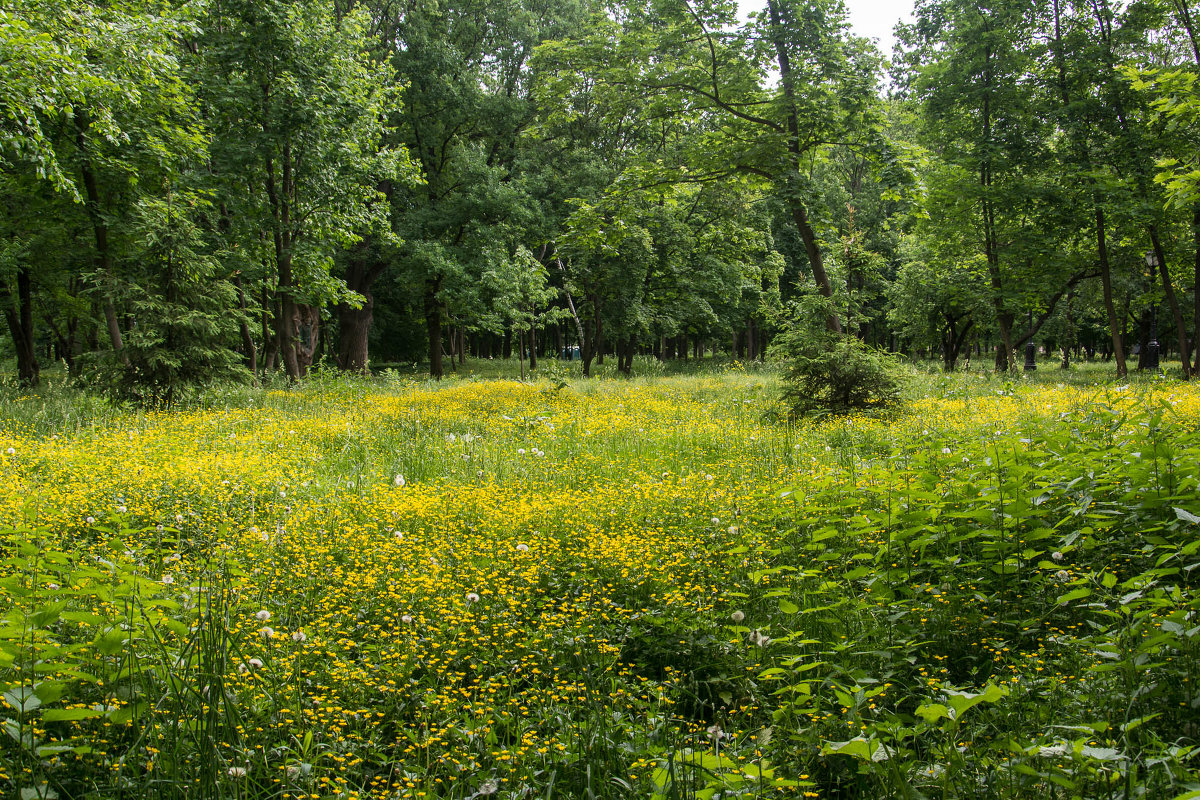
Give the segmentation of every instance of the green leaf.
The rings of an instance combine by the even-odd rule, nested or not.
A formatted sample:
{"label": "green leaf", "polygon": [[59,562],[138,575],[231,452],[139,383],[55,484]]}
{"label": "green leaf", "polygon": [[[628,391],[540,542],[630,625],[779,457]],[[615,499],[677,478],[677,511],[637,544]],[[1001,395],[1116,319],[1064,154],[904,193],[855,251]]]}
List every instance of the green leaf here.
{"label": "green leaf", "polygon": [[1092,590],[1086,587],[1078,588],[1058,597],[1057,602],[1060,606],[1074,601],[1088,597],[1092,594]]}
{"label": "green leaf", "polygon": [[0,696],[13,708],[22,713],[28,713],[35,710],[44,703],[36,694],[34,688],[30,686],[22,686],[3,692]]}
{"label": "green leaf", "polygon": [[56,800],[59,796],[55,791],[45,784],[34,787],[25,787],[20,790],[20,800]]}
{"label": "green leaf", "polygon": [[1175,506],[1173,509],[1177,518],[1182,521],[1192,524],[1196,524],[1200,523],[1200,517],[1193,514],[1184,509]]}
{"label": "green leaf", "polygon": [[918,707],[915,711],[916,715],[920,717],[929,723],[933,723],[944,717],[949,719],[951,716],[950,710],[946,705],[938,704],[925,704]]}
{"label": "green leaf", "polygon": [[117,654],[124,648],[126,641],[130,638],[129,633],[118,628],[114,628],[104,633],[96,640],[95,644],[97,649],[101,655],[111,656]]}
{"label": "green leaf", "polygon": [[1090,759],[1102,761],[1108,761],[1127,760],[1126,756],[1115,749],[1109,748],[1101,748],[1085,746],[1080,749],[1080,754],[1085,757]]}
{"label": "green leaf", "polygon": [[800,608],[795,603],[785,599],[780,601],[779,606],[781,612],[785,614],[795,614],[799,612]]}
{"label": "green leaf", "polygon": [[989,683],[982,692],[976,693],[952,690],[945,690],[947,701],[954,710],[956,719],[960,718],[964,712],[981,703],[994,703],[1006,696],[1009,692],[1008,688]]}
{"label": "green leaf", "polygon": [[42,721],[49,722],[74,721],[102,716],[103,712],[99,710],[90,708],[71,708],[69,709],[49,709],[42,713]]}

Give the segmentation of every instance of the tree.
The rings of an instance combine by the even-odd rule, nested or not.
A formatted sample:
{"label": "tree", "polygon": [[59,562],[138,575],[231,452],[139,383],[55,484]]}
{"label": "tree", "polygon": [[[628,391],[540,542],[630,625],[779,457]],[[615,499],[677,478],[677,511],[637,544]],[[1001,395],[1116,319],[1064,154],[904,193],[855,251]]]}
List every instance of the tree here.
{"label": "tree", "polygon": [[320,308],[332,300],[354,307],[366,301],[330,274],[335,247],[352,245],[370,231],[387,230],[387,207],[379,188],[382,181],[405,182],[414,178],[403,146],[382,147],[386,111],[396,99],[397,84],[387,66],[371,59],[370,17],[363,8],[343,15],[319,0],[234,0],[214,6],[199,47],[204,55],[203,98],[213,113],[213,179],[228,249],[256,268],[266,299],[263,314],[272,318],[274,347],[290,379],[302,377],[313,360],[320,334]]}
{"label": "tree", "polygon": [[[668,0],[646,7],[624,7],[616,18],[598,20],[588,34],[554,48],[559,97],[581,96],[589,88],[611,98],[618,109],[639,106],[644,117],[696,119],[702,122],[688,138],[686,181],[712,180],[742,174],[766,181],[787,210],[804,245],[807,262],[820,293],[831,298],[833,291],[811,206],[817,199],[810,170],[834,145],[869,149],[878,139],[878,54],[863,40],[848,36],[845,9],[840,0],[770,0],[765,13],[741,30],[733,30],[732,7],[720,2]],[[763,76],[774,69],[781,76],[777,88],[764,87]],[[842,327],[835,310],[826,322],[832,331]]]}
{"label": "tree", "polygon": [[[43,187],[48,186],[68,201],[80,201],[90,224],[92,262],[84,276],[102,308],[112,349],[118,360],[125,361],[123,334],[113,298],[122,279],[120,258],[132,243],[121,234],[129,206],[146,191],[138,178],[153,186],[157,178],[177,173],[186,162],[204,153],[204,139],[196,124],[191,95],[181,77],[177,41],[194,29],[189,7],[150,0],[114,6],[106,3],[16,3],[0,13],[4,58],[0,60],[0,109],[7,121],[0,136],[0,164],[7,186],[24,199],[5,208],[10,242],[36,239],[47,218],[33,219],[24,211],[28,205],[55,208],[58,220],[75,216],[69,204],[44,196]],[[33,352],[35,298],[31,251],[16,245],[6,251],[16,259],[9,264],[0,292],[10,298],[5,310],[18,355],[20,379],[36,383],[39,372]]]}

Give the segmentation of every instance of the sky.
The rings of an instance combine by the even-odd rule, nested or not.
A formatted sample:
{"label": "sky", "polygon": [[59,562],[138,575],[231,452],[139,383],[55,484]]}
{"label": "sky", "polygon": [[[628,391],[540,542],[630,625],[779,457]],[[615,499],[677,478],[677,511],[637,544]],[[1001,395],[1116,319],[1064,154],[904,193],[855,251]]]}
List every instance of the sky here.
{"label": "sky", "polygon": [[[852,29],[859,35],[878,40],[881,51],[886,55],[890,55],[894,44],[892,29],[898,20],[911,21],[912,0],[845,0]],[[739,6],[744,19],[746,12],[760,10],[765,6],[765,0],[739,0]]]}
{"label": "sky", "polygon": [[880,48],[886,55],[890,55],[894,44],[892,30],[896,23],[902,19],[906,22],[912,21],[912,0],[846,0],[851,26],[858,35],[870,38],[878,39]]}

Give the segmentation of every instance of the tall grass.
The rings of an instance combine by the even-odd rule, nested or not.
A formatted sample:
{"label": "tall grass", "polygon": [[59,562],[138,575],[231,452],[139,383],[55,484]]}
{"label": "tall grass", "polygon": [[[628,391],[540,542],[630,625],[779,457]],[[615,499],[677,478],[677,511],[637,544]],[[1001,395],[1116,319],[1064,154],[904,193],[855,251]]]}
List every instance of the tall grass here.
{"label": "tall grass", "polygon": [[0,398],[0,693],[0,791],[23,798],[196,797],[658,797],[1168,797],[1200,790],[1195,754],[1200,683],[1195,567],[1200,566],[1200,392],[1166,381],[1075,385],[1044,368],[1031,378],[919,375],[901,413],[780,424],[774,372],[729,363],[691,375],[636,376],[630,379],[449,380],[440,385],[394,373],[370,380],[318,375],[304,386],[213,392],[192,410],[144,412],[96,401],[62,387]]}

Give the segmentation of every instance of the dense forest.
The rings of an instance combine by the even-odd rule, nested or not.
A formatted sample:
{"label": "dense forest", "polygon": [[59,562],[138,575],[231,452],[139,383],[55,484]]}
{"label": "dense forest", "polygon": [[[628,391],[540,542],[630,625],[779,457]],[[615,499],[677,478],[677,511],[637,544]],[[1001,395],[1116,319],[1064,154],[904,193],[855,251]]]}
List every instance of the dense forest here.
{"label": "dense forest", "polygon": [[1200,327],[1200,12],[1186,0],[919,0],[892,61],[850,30],[841,0],[773,0],[743,23],[732,0],[458,0],[454,3],[334,0],[8,0],[0,12],[0,286],[10,340],[2,346],[20,381],[36,386],[41,368],[57,362],[97,389],[168,400],[198,381],[282,374],[297,380],[322,359],[344,371],[419,361],[437,378],[463,357],[581,357],[585,375],[607,355],[628,372],[636,354],[683,360],[716,352],[753,360],[799,315],[818,313],[829,330],[884,349],[937,359],[950,371],[968,359],[1018,369],[1025,349],[1111,361],[1114,374],[1155,366],[1157,339],[1186,379],[1200,364],[1192,344]]}

